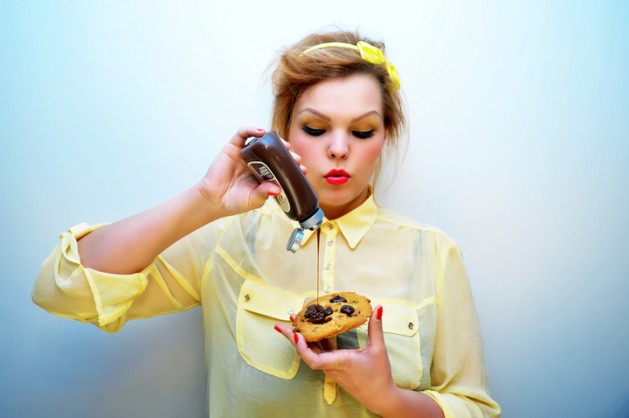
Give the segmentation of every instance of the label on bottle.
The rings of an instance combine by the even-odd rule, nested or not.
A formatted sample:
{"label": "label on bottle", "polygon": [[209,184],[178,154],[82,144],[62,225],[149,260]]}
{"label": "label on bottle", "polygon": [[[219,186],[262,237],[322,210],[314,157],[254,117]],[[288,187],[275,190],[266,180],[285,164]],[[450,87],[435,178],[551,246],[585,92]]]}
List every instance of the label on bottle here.
{"label": "label on bottle", "polygon": [[276,177],[269,167],[265,164],[259,161],[251,161],[253,162],[248,162],[248,166],[260,182],[272,182],[276,184],[280,187],[281,191],[279,195],[275,196],[275,198],[279,205],[282,210],[287,214],[290,210],[290,204],[286,195],[281,185],[278,181]]}

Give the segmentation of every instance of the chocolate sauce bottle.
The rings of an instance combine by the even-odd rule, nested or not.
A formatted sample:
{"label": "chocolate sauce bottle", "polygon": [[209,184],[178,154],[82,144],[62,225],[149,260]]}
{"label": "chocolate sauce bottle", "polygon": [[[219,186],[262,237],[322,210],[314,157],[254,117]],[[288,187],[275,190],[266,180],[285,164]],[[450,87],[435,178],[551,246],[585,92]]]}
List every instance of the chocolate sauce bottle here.
{"label": "chocolate sauce bottle", "polygon": [[274,198],[289,218],[299,222],[301,228],[296,228],[289,239],[287,246],[287,251],[296,252],[303,237],[304,229],[317,230],[321,225],[324,215],[323,211],[319,207],[319,198],[298,165],[275,132],[269,131],[259,138],[253,137],[248,138],[240,152],[243,159],[247,162],[250,169],[259,182],[269,181],[278,184],[281,189],[280,194]]}

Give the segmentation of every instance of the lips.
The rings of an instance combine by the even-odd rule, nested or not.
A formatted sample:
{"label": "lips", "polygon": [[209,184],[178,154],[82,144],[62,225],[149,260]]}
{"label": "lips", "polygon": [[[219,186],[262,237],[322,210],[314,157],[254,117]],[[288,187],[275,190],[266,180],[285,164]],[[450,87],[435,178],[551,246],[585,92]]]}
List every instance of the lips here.
{"label": "lips", "polygon": [[341,185],[347,182],[351,177],[349,173],[342,169],[333,169],[326,173],[324,177],[327,182],[332,185]]}

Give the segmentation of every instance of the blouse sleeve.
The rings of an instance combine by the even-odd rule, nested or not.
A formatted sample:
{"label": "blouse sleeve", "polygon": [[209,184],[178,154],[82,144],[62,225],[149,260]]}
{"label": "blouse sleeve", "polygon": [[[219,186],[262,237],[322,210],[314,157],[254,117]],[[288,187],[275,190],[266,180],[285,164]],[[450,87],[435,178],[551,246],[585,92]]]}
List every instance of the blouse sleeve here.
{"label": "blouse sleeve", "polygon": [[32,292],[32,298],[35,303],[47,311],[58,316],[91,323],[110,333],[119,331],[128,320],[150,317],[171,312],[186,310],[200,303],[198,283],[203,267],[191,251],[192,245],[185,238],[171,247],[140,272],[132,274],[112,274],[97,271],[83,266],[79,256],[77,240],[103,225],[90,226],[86,224],[80,224],[61,234],[59,242],[42,265]]}
{"label": "blouse sleeve", "polygon": [[462,256],[457,245],[450,240],[439,252],[441,256],[442,276],[437,278],[438,305],[437,328],[433,366],[431,372],[432,390],[425,392],[435,399],[442,409],[446,418],[465,417],[499,417],[501,413],[500,406],[490,397],[480,326]]}

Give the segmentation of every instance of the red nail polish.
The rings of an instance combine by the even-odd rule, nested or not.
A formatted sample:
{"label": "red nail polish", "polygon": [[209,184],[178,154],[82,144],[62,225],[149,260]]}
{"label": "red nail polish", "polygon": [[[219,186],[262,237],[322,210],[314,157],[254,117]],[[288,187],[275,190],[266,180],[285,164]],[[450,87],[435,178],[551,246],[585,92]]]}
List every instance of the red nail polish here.
{"label": "red nail polish", "polygon": [[293,313],[289,318],[291,322],[295,322],[295,319],[296,317]]}
{"label": "red nail polish", "polygon": [[278,327],[280,326],[275,325],[274,328],[277,332],[281,333],[282,332],[280,328]]}
{"label": "red nail polish", "polygon": [[376,312],[376,318],[377,320],[381,320],[382,318],[383,308],[381,305]]}
{"label": "red nail polish", "polygon": [[299,335],[298,333],[294,333],[294,339],[296,345],[299,341]]}

